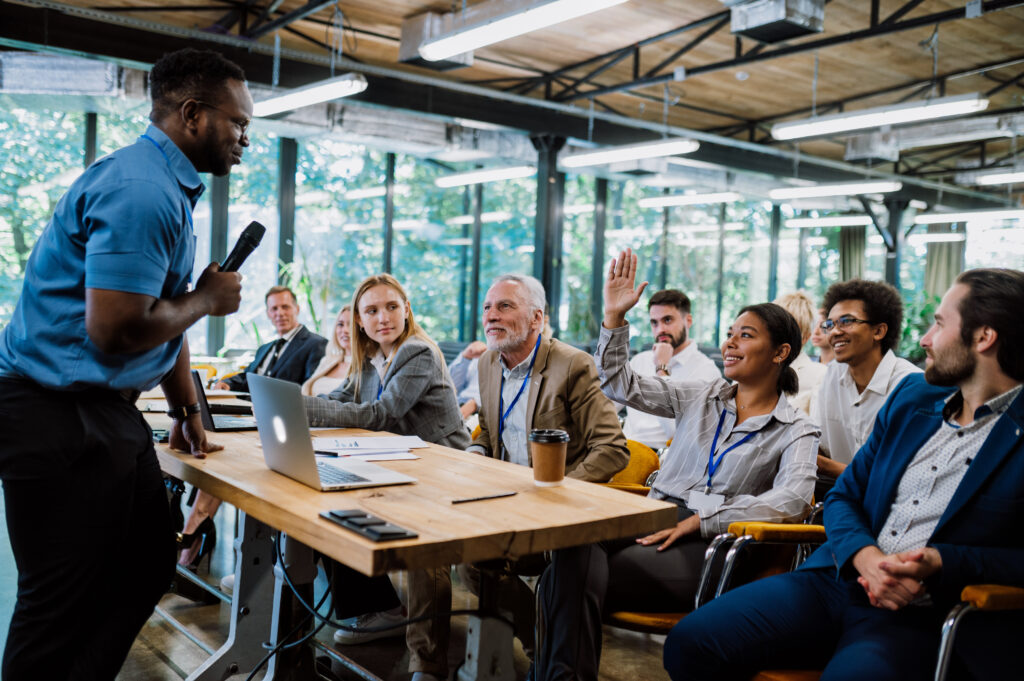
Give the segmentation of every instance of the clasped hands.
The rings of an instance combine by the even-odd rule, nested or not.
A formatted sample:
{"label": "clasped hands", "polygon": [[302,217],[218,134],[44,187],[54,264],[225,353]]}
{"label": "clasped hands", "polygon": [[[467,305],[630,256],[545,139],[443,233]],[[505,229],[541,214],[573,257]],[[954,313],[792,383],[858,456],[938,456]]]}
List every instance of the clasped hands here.
{"label": "clasped hands", "polygon": [[853,558],[853,564],[860,576],[856,579],[865,591],[872,606],[897,611],[926,593],[923,581],[940,570],[942,566],[941,556],[936,549],[929,547],[920,548],[893,554],[885,554],[876,546],[869,546],[860,550]]}

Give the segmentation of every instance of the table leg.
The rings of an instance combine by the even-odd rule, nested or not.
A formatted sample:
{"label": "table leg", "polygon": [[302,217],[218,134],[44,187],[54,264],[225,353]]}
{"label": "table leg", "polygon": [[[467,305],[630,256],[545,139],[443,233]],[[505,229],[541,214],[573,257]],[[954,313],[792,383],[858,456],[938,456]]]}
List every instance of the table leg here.
{"label": "table leg", "polygon": [[[314,583],[317,571],[314,553],[312,549],[282,534],[284,563],[291,586],[286,582],[280,561],[274,567],[275,581],[272,619],[270,631],[275,633],[271,643],[276,646],[298,626],[299,630],[288,638],[288,642],[299,640],[313,629],[315,624],[308,610],[296,597],[296,592],[311,608],[314,604]],[[285,681],[318,680],[322,678],[316,670],[314,650],[309,644],[282,650],[270,660],[264,681]]]}
{"label": "table leg", "polygon": [[189,676],[189,681],[220,681],[236,674],[248,673],[267,653],[263,646],[271,632],[272,610],[269,606],[274,600],[275,583],[273,569],[273,529],[242,512],[239,520],[240,524],[236,568],[236,578],[232,603],[229,635],[225,644]]}
{"label": "table leg", "polygon": [[513,628],[507,621],[498,617],[498,593],[499,571],[481,565],[480,577],[479,614],[469,615],[467,627],[466,659],[458,670],[457,681],[515,681],[515,674],[513,660]]}

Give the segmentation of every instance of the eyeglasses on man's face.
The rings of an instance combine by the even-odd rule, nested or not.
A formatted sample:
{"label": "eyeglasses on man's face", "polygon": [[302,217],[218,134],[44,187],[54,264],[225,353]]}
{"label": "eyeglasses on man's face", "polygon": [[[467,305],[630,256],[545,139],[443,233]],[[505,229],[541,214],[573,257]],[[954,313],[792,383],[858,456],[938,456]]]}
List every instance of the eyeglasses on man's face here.
{"label": "eyeglasses on man's face", "polygon": [[826,319],[819,325],[821,330],[826,334],[830,333],[837,328],[844,331],[848,330],[856,324],[872,324],[871,321],[859,319],[850,315],[844,315],[835,320]]}
{"label": "eyeglasses on man's face", "polygon": [[228,111],[217,106],[201,100],[195,100],[197,104],[213,109],[225,115],[232,122],[234,126],[238,128],[240,136],[246,136],[251,124],[251,119],[242,117],[243,118],[236,117]]}

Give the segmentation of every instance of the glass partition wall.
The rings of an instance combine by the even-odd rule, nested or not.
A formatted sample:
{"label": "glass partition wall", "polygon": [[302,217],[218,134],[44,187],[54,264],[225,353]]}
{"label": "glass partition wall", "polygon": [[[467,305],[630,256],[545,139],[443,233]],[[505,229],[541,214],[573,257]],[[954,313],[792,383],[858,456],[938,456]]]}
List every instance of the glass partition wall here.
{"label": "glass partition wall", "polygon": [[[405,285],[420,324],[438,341],[466,341],[482,337],[480,314],[483,298],[492,278],[504,273],[534,273],[537,177],[450,188],[437,187],[438,177],[476,167],[469,163],[448,163],[351,144],[328,133],[289,141],[256,126],[243,162],[221,186],[204,176],[207,189],[194,214],[197,251],[195,278],[216,254],[228,249],[248,222],[256,219],[269,228],[262,245],[245,263],[243,308],[225,320],[222,346],[215,347],[205,319],[188,332],[194,355],[231,348],[253,349],[271,333],[264,311],[264,293],[277,282],[287,282],[298,292],[302,322],[328,335],[339,308],[349,302],[355,288],[364,277],[388,269]],[[784,220],[799,215],[784,203],[775,259],[772,252],[771,203],[752,198],[731,203],[662,209],[640,207],[640,199],[665,192],[633,180],[604,180],[583,174],[566,175],[561,206],[560,299],[553,311],[561,339],[588,348],[600,329],[602,283],[610,259],[629,246],[639,255],[639,277],[650,282],[646,298],[628,315],[635,348],[652,342],[646,308],[648,294],[665,287],[682,289],[692,300],[694,322],[690,335],[703,347],[717,345],[741,306],[802,288],[817,302],[840,275],[840,228],[793,229]],[[0,324],[7,322],[19,295],[25,259],[61,195],[80,173],[88,152],[100,156],[135,140],[148,123],[139,110],[91,115],[22,109],[0,105]],[[991,263],[1018,268],[1024,248],[1024,228],[1016,223],[960,227],[967,241],[962,259],[966,268]],[[910,321],[919,326],[927,316],[926,271],[931,244],[914,230],[900,249],[900,282]],[[873,227],[865,228],[864,277],[882,279],[889,254]],[[294,195],[282,177],[282,148],[295,148]],[[96,125],[95,150],[86,150],[86,126]],[[282,220],[281,208],[294,201],[294,220]]]}

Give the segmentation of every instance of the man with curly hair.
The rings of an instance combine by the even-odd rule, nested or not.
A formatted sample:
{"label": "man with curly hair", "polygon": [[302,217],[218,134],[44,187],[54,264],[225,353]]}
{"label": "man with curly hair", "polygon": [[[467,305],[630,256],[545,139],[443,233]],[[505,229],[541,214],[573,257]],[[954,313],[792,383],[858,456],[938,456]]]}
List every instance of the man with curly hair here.
{"label": "man with curly hair", "polygon": [[[223,272],[213,262],[190,287],[196,251],[191,214],[204,189],[199,173],[226,175],[241,160],[254,105],[239,67],[215,52],[188,49],[163,56],[151,71],[152,123],[138,141],[93,163],[65,194],[32,251],[17,308],[0,337],[0,463],[10,541],[18,569],[18,596],[4,650],[2,676],[6,679],[114,679],[137,634],[172,579],[175,549],[169,509],[150,429],[133,403],[140,392],[161,384],[173,417],[170,445],[200,458],[220,447],[207,442],[191,377],[186,329],[206,315],[226,315],[239,309],[241,275]],[[103,626],[87,626],[102,612]]]}
{"label": "man with curly hair", "polygon": [[827,317],[821,325],[835,354],[835,361],[829,364],[812,411],[812,418],[822,429],[819,458],[819,484],[815,497],[820,500],[867,440],[874,425],[876,415],[894,388],[909,374],[921,371],[912,364],[894,354],[901,332],[902,304],[899,292],[888,283],[854,279],[832,285],[826,293],[823,306]]}

